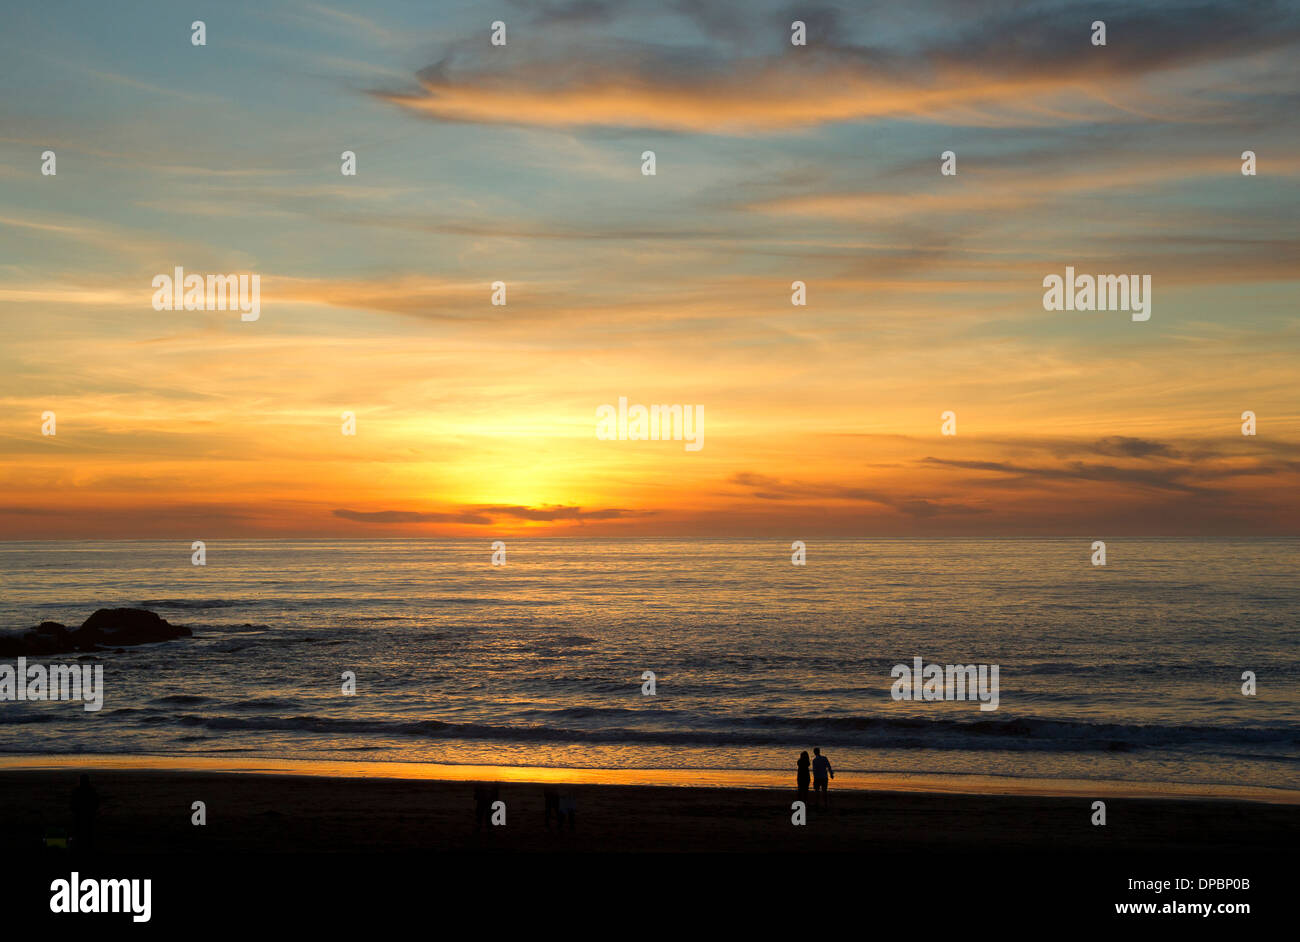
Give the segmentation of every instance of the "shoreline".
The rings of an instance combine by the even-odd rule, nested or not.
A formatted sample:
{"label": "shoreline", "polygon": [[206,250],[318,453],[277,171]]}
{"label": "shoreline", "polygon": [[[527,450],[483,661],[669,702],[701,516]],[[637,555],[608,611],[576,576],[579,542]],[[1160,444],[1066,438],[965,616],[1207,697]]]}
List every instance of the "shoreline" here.
{"label": "shoreline", "polygon": [[[438,782],[447,783],[490,782],[518,785],[610,786],[679,789],[715,789],[769,792],[794,791],[794,774],[775,771],[715,769],[612,769],[452,764],[392,761],[290,759],[242,756],[192,756],[121,754],[0,754],[0,774],[70,771],[158,773],[203,773],[225,775]],[[997,797],[1120,799],[1180,801],[1231,801],[1286,806],[1300,805],[1300,790],[1252,786],[1187,783],[1029,778],[989,775],[909,773],[870,773],[839,771],[831,786],[836,793],[889,793]]]}

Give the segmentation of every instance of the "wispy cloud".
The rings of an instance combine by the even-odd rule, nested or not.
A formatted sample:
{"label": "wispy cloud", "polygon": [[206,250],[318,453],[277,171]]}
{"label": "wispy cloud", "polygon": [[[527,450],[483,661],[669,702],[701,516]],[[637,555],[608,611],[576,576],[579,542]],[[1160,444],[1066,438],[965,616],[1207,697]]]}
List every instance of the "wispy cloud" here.
{"label": "wispy cloud", "polygon": [[[416,113],[443,121],[501,124],[651,128],[681,132],[744,135],[796,130],[830,123],[891,118],[984,126],[1051,125],[1106,119],[1223,120],[1234,114],[1230,102],[1214,106],[1192,96],[1193,85],[1160,93],[1141,111],[1122,91],[1145,76],[1288,46],[1300,39],[1300,22],[1292,9],[1279,5],[1207,4],[1192,10],[1166,11],[1112,7],[1076,6],[1044,12],[1027,8],[989,18],[960,34],[903,50],[830,41],[768,55],[724,57],[690,48],[623,43],[614,47],[555,50],[548,58],[510,59],[510,66],[456,68],[449,57],[420,72],[418,91],[378,90],[375,96]],[[1105,48],[1088,42],[1088,23],[1104,17],[1112,38]]]}

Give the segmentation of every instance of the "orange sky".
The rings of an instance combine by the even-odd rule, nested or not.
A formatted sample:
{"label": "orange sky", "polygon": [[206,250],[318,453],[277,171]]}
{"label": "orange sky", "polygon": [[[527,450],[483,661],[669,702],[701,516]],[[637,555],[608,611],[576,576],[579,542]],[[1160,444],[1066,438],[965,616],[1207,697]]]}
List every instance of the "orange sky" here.
{"label": "orange sky", "polygon": [[[991,50],[994,24],[897,12],[869,29],[850,14],[793,48],[787,27],[746,16],[734,37],[680,12],[511,22],[511,44],[493,50],[477,17],[409,23],[410,9],[378,3],[363,17],[311,3],[292,15],[238,6],[201,59],[142,19],[112,58],[77,31],[5,40],[16,64],[57,79],[21,88],[0,140],[0,450],[0,538],[215,538],[245,536],[626,536],[1187,535],[1300,533],[1300,413],[1297,404],[1295,137],[1283,90],[1293,88],[1295,26],[1239,11],[1227,35],[1198,13],[1171,33],[1137,12],[1109,23],[1111,44],[1095,48],[1069,17],[1025,20],[1008,4],[999,22],[1027,41]],[[1070,265],[1087,272],[1151,274],[1153,318],[1140,324],[1122,312],[1045,312],[1041,279]],[[259,273],[262,317],[249,323],[230,311],[154,311],[150,279],[177,266],[194,273]],[[596,439],[596,408],[619,400],[704,406],[704,446]],[[359,155],[355,178],[338,172],[343,149]],[[959,174],[940,175],[940,153],[957,151]],[[1258,176],[1240,174],[1244,149],[1259,153]],[[57,175],[39,173],[44,150],[58,152]],[[956,412],[957,435],[940,435],[941,413]],[[793,281],[807,283],[807,306],[791,305]],[[1258,415],[1258,435],[1241,435],[1243,411]],[[357,435],[341,435],[341,412],[356,413]],[[657,175],[642,175],[642,151],[656,151]],[[492,282],[507,283],[507,305],[491,304]],[[41,435],[43,412],[57,414],[57,435]],[[124,59],[135,42],[160,53]]]}

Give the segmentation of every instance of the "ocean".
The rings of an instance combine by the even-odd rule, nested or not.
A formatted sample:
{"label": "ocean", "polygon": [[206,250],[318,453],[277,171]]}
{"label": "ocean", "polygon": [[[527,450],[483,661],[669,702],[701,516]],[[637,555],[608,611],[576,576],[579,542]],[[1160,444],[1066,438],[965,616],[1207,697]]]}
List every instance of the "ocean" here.
{"label": "ocean", "polygon": [[[0,754],[218,756],[608,769],[762,771],[792,778],[798,753],[819,746],[840,772],[1295,787],[1300,778],[1299,540],[1111,540],[1106,567],[1091,565],[1091,539],[810,541],[805,566],[793,566],[788,541],[507,540],[506,565],[493,566],[491,541],[210,541],[205,566],[193,566],[189,542],[0,542],[0,628],[21,629],[49,619],[76,627],[98,607],[140,607],[192,628],[194,637],[95,655],[104,668],[104,707],[97,713],[68,702],[0,702]],[[983,712],[975,701],[902,701],[891,698],[891,668],[920,657],[927,663],[999,665],[999,708]],[[1245,670],[1257,675],[1257,695],[1241,693]],[[356,674],[356,694],[342,693],[344,672]],[[655,695],[642,694],[645,671],[655,673]]]}

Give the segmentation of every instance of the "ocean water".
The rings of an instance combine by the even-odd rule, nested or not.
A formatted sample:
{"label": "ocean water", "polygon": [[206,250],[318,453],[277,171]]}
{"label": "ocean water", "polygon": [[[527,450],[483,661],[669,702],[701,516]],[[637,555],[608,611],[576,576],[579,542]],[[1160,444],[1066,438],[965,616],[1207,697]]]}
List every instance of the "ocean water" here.
{"label": "ocean water", "polygon": [[[508,541],[506,566],[492,566],[489,541],[210,541],[205,568],[192,566],[188,542],[0,543],[0,628],[24,628],[49,619],[76,626],[98,607],[140,606],[193,629],[193,638],[96,655],[104,667],[105,703],[97,714],[76,703],[0,702],[0,753],[228,756],[634,769],[792,770],[799,752],[819,745],[840,771],[1296,787],[1300,777],[1300,540],[1119,540],[1108,543],[1108,566],[1092,567],[1090,539],[1061,540],[905,540],[812,542],[805,567],[791,566],[789,544],[778,541]],[[999,664],[1000,707],[984,713],[977,703],[892,700],[890,668],[917,658],[942,664]],[[1258,695],[1243,696],[1241,674],[1257,674]],[[341,693],[344,671],[357,674],[356,696]],[[646,670],[657,674],[657,695],[640,692]]]}

